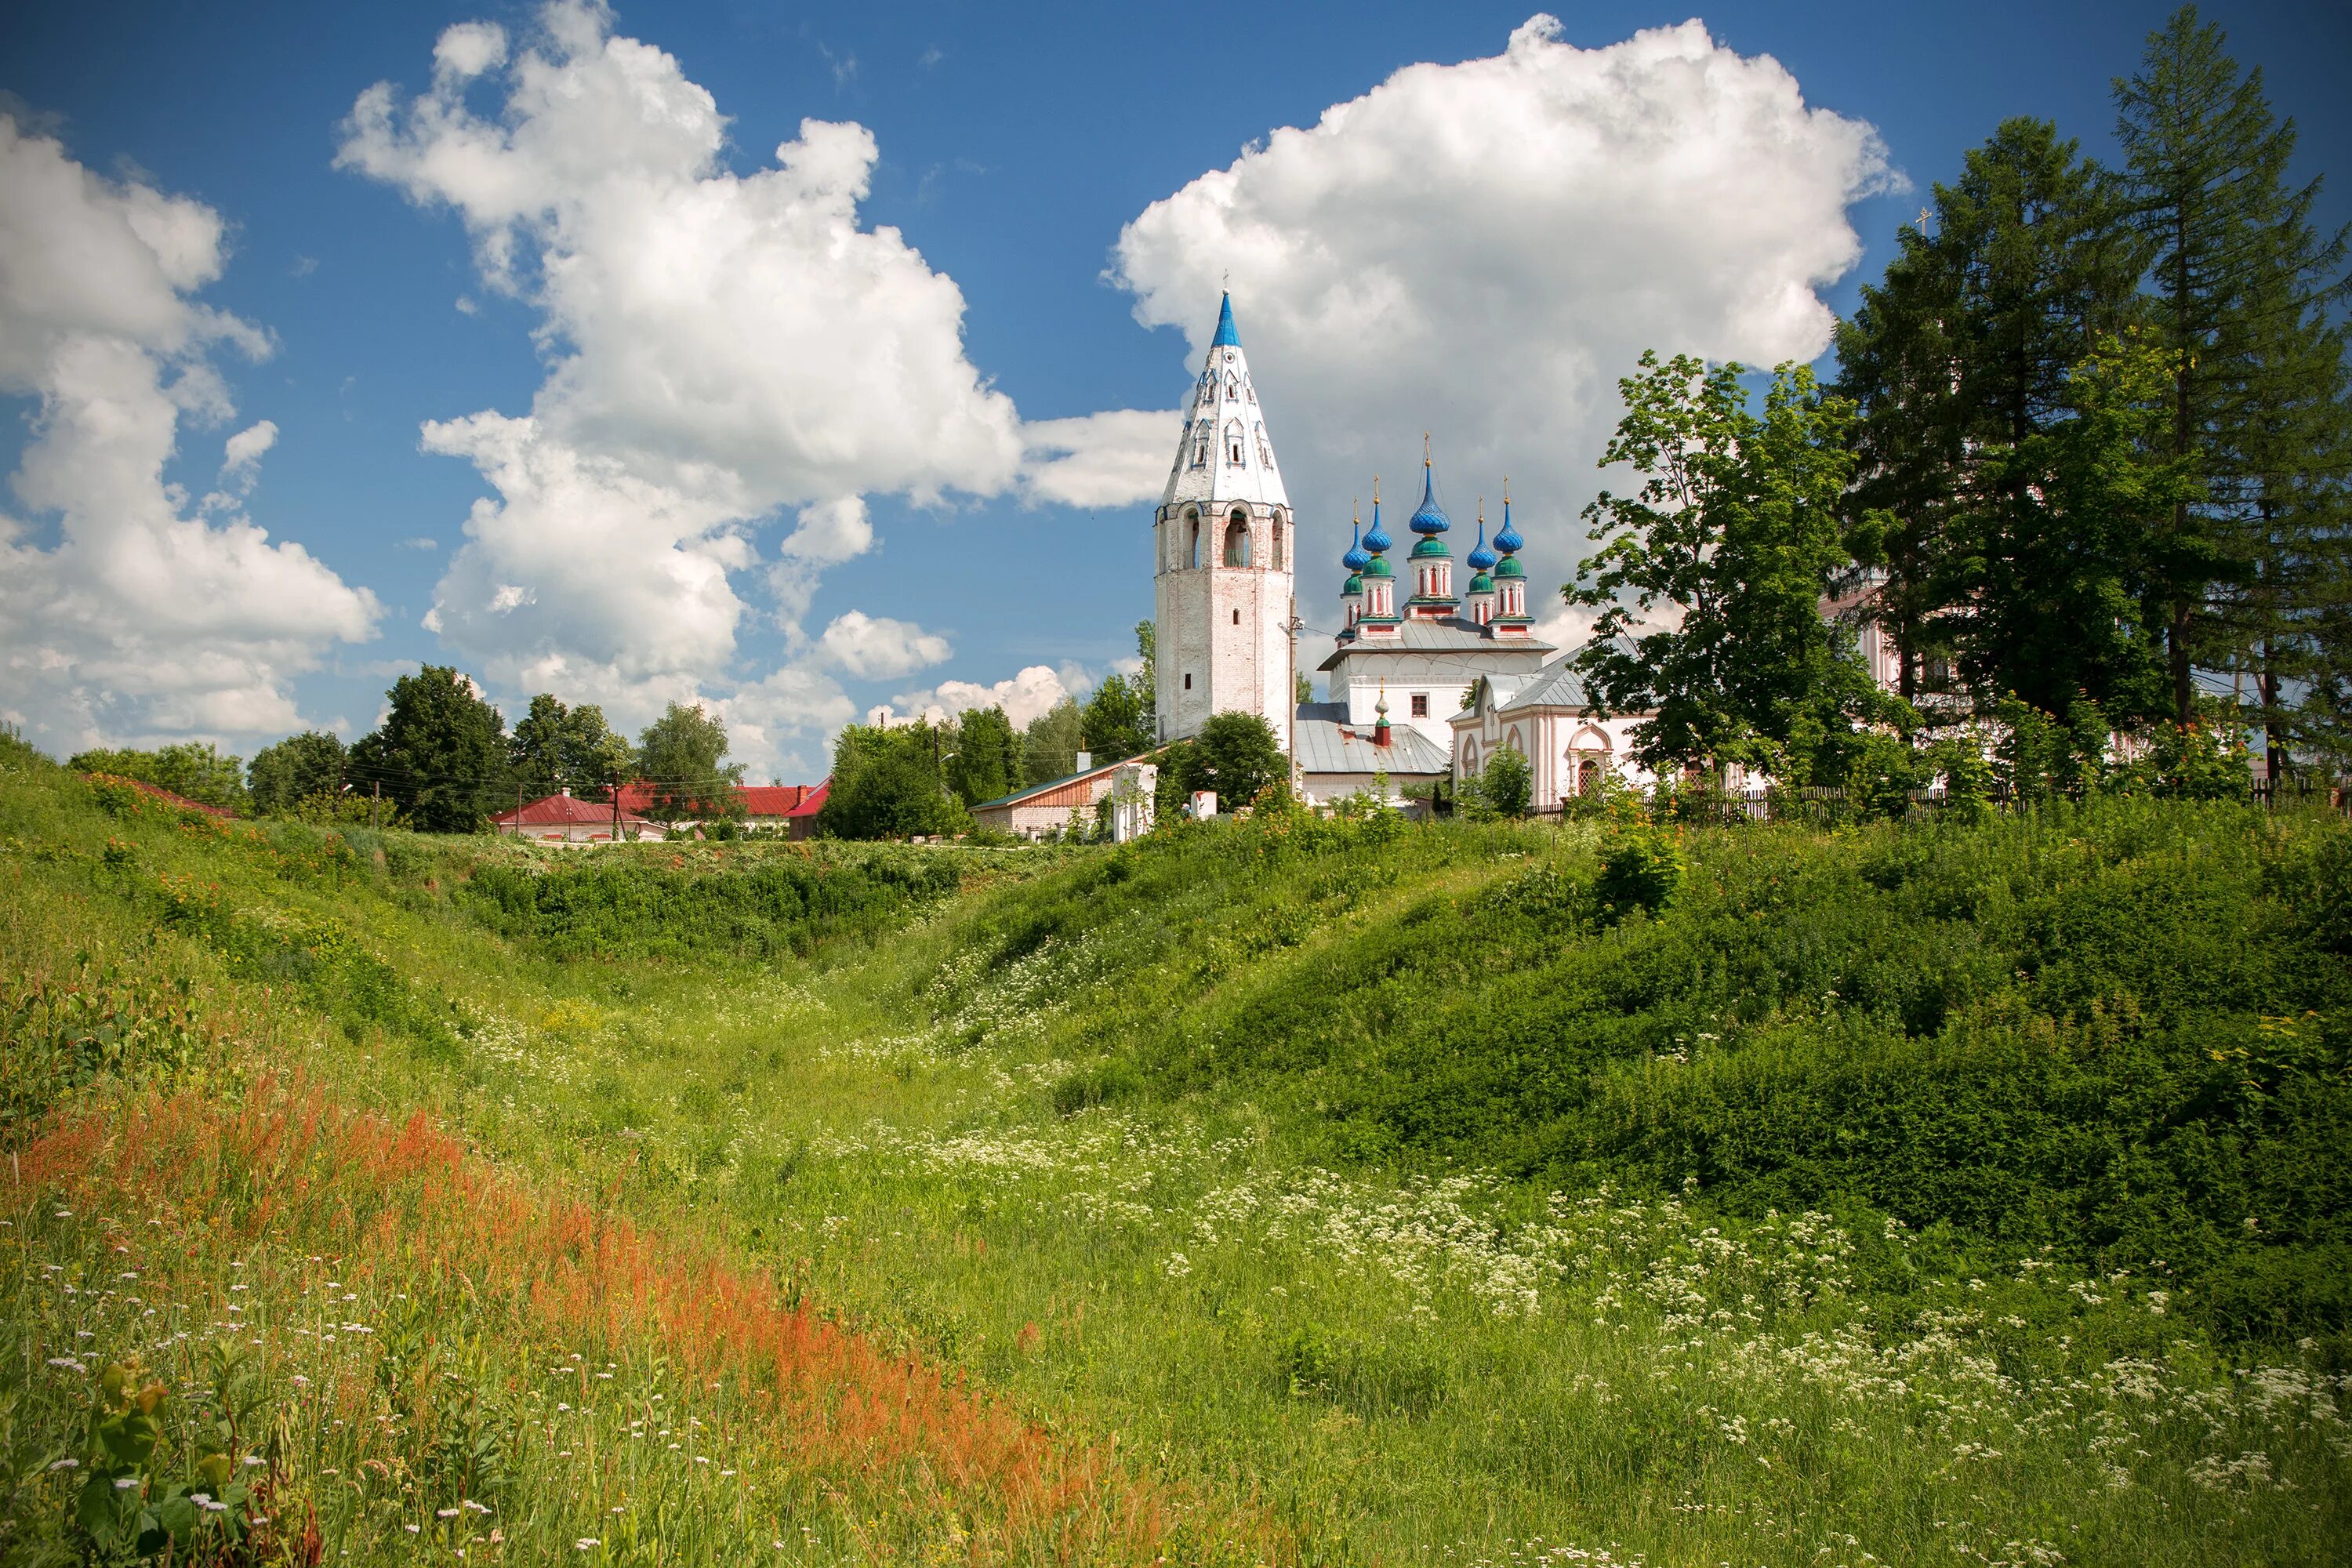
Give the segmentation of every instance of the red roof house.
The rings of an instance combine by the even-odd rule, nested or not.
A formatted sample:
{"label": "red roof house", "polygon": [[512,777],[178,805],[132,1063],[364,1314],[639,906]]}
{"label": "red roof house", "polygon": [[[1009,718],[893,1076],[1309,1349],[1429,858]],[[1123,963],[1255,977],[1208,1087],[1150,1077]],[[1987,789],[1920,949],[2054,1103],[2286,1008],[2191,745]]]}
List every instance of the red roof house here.
{"label": "red roof house", "polygon": [[785,815],[785,823],[790,839],[800,840],[813,837],[816,829],[816,818],[829,794],[830,775],[814,786],[803,786],[803,796]]}
{"label": "red roof house", "polygon": [[[745,826],[790,829],[793,837],[808,837],[793,825],[813,818],[815,806],[822,804],[826,785],[814,784],[738,785],[734,792],[742,807]],[[625,811],[644,813],[652,807],[655,794],[651,785],[640,780],[621,786],[620,801]]]}
{"label": "red roof house", "polygon": [[510,810],[491,818],[497,832],[545,842],[577,844],[614,841],[616,826],[624,836],[658,840],[665,836],[662,826],[626,808],[625,800],[617,814],[613,802],[591,802],[572,796],[568,790],[528,803],[518,811]]}

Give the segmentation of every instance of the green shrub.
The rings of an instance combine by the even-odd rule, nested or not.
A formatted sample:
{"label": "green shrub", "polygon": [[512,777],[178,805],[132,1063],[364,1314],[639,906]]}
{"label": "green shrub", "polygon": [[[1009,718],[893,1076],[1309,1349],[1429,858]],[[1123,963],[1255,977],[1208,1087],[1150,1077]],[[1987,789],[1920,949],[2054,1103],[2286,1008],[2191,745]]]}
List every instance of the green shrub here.
{"label": "green shrub", "polygon": [[1686,869],[1678,839],[1670,829],[1639,827],[1626,831],[1604,851],[1595,892],[1603,907],[1621,918],[1637,909],[1653,911],[1662,909],[1678,890]]}

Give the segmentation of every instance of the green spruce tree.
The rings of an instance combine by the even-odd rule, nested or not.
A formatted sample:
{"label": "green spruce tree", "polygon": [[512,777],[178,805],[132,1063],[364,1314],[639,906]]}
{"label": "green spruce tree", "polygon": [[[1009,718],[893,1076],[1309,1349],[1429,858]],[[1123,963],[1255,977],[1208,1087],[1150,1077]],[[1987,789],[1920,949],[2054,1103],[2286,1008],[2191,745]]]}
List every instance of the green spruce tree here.
{"label": "green spruce tree", "polygon": [[2187,5],[2149,37],[2139,73],[2114,84],[2132,217],[2148,245],[2153,322],[2174,363],[2161,443],[2193,481],[2149,542],[2148,598],[2163,627],[2173,717],[2186,726],[2197,714],[2196,669],[2271,664],[2257,709],[2272,723],[2284,703],[2303,628],[2322,626],[2326,607],[2309,601],[2341,536],[2327,489],[2340,486],[2341,342],[2326,313],[2344,294],[2345,234],[2322,237],[2312,226],[2319,184],[2290,186],[2287,174],[2296,135],[2270,110],[2259,69],[2244,70],[2227,52],[2223,34]]}

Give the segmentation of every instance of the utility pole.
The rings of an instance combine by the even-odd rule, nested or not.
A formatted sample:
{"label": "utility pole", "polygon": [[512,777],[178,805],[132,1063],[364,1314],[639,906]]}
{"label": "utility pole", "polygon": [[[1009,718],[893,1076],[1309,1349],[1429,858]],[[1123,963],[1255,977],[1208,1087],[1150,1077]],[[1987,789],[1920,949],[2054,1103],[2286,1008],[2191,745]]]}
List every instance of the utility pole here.
{"label": "utility pole", "polygon": [[519,781],[517,784],[517,802],[515,817],[513,825],[514,836],[520,839],[522,836],[521,831],[521,813],[523,808],[524,784]]}
{"label": "utility pole", "polygon": [[611,837],[610,842],[616,845],[621,841],[622,827],[621,824],[620,783],[617,773],[612,775],[611,797],[613,812]]}
{"label": "utility pole", "polygon": [[371,830],[380,828],[380,821],[381,782],[377,779],[372,785],[371,814]]}
{"label": "utility pole", "polygon": [[1295,590],[1289,602],[1289,612],[1286,626],[1288,653],[1286,663],[1285,695],[1286,723],[1286,750],[1289,764],[1291,794],[1295,796],[1299,793],[1300,769],[1296,748],[1297,728],[1297,659],[1296,638],[1303,625],[1296,614]]}

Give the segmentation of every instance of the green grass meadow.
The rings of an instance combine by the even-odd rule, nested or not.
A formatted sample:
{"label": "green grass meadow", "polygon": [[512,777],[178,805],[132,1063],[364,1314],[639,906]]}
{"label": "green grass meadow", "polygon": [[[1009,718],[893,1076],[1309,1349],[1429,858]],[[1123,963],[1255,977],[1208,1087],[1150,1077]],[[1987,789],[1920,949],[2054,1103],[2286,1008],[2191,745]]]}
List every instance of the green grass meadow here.
{"label": "green grass meadow", "polygon": [[[2322,1563],[2352,1558],[2352,832],[2332,818],[2125,798],[1968,824],[1675,830],[1635,823],[1405,826],[1284,817],[1182,829],[1118,850],[652,844],[584,851],[200,818],[13,751],[0,777],[0,1138],[101,1205],[14,1167],[0,1250],[8,1563],[81,1561],[92,1421],[128,1408],[99,1384],[131,1352],[168,1393],[131,1498],[187,1495],[208,1451],[255,1463],[234,1517],[315,1521],[316,1554],[289,1529],[197,1521],[224,1561],[806,1562],[1196,1561],[1479,1564]],[[944,1425],[828,1449],[809,1433],[861,1431],[821,1387],[783,1394],[688,1331],[701,1286],[634,1316],[562,1307],[593,1254],[541,1235],[532,1205],[578,1215],[657,1279],[724,1263],[730,1300],[862,1378],[915,1378]],[[366,1161],[333,1166],[249,1130],[305,1098],[374,1127]],[[503,1244],[435,1230],[458,1213],[507,1217],[519,1283],[499,1294]],[[404,1127],[467,1171],[459,1199],[395,1154]],[[1684,868],[1671,894],[1620,887],[1629,843]]]}

